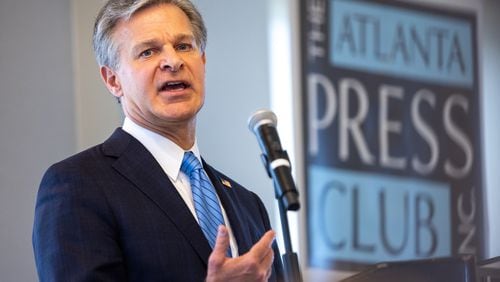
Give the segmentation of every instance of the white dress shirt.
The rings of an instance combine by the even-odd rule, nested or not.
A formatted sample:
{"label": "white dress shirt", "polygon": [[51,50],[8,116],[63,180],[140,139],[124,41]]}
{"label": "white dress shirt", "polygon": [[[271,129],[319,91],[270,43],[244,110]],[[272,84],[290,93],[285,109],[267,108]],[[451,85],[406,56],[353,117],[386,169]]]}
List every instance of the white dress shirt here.
{"label": "white dress shirt", "polygon": [[[146,148],[154,157],[175,187],[196,220],[198,221],[193,201],[189,177],[180,170],[185,151],[186,152],[191,150],[201,163],[201,159],[196,139],[192,148],[187,151],[184,150],[169,139],[159,134],[140,126],[127,117],[124,121],[122,129],[131,135],[146,147]],[[238,252],[237,245],[224,208],[221,204],[219,198],[219,203],[229,235],[231,252],[233,257],[238,256]]]}

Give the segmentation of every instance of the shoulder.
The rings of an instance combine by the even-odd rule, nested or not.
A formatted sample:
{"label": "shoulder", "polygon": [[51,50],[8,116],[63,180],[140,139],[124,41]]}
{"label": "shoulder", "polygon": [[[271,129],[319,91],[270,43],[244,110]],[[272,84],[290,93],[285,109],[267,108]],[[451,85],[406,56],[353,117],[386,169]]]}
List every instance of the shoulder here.
{"label": "shoulder", "polygon": [[125,132],[119,128],[107,139],[107,140],[100,144],[96,145],[77,153],[51,165],[47,170],[44,177],[60,174],[64,175],[81,174],[90,174],[103,169],[103,166],[110,166],[114,160],[121,155],[133,138]]}
{"label": "shoulder", "polygon": [[63,177],[68,178],[73,178],[79,175],[91,174],[91,171],[95,170],[96,166],[100,166],[100,163],[106,159],[102,153],[102,144],[92,147],[67,158],[53,164],[46,171],[42,180],[42,183],[53,180],[59,179]]}

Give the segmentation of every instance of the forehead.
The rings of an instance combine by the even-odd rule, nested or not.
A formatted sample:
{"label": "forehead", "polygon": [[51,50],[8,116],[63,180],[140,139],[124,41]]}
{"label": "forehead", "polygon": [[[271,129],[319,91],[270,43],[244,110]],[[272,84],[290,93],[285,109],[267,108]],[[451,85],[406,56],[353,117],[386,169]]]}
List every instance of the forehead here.
{"label": "forehead", "polygon": [[193,35],[192,27],[188,17],[180,8],[172,4],[160,4],[146,8],[135,13],[127,21],[123,20],[118,23],[113,34],[113,40],[120,45],[129,42],[134,41],[134,42],[156,38],[159,36],[174,37],[179,34],[189,35]]}

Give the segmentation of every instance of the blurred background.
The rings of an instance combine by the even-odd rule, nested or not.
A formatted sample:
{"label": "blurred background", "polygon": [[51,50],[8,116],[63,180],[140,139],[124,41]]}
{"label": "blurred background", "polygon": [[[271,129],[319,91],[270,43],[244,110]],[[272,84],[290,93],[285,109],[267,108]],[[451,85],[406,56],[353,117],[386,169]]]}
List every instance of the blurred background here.
{"label": "blurred background", "polygon": [[[102,84],[91,48],[91,36],[94,18],[104,1],[96,0],[0,0],[0,282],[37,281],[31,241],[34,206],[38,185],[45,170],[52,163],[105,140],[122,121],[121,108]],[[195,0],[208,27],[207,70],[207,99],[198,121],[198,137],[202,153],[207,161],[260,195],[271,214],[274,228],[279,229],[279,225],[272,183],[268,178],[260,161],[260,152],[255,137],[247,128],[247,118],[259,108],[271,108],[276,112],[283,145],[291,154],[299,190],[305,189],[301,175],[301,141],[299,104],[300,100],[298,22],[298,0]],[[484,176],[487,198],[487,256],[500,256],[500,222],[500,181],[500,128],[498,124],[500,117],[500,28],[500,0],[427,0],[411,2],[424,3],[473,11],[478,14],[479,70],[481,79]],[[305,258],[304,217],[300,214],[292,214],[291,219],[294,247],[299,252],[305,280],[310,281],[314,275],[326,275],[323,270],[308,269]]]}

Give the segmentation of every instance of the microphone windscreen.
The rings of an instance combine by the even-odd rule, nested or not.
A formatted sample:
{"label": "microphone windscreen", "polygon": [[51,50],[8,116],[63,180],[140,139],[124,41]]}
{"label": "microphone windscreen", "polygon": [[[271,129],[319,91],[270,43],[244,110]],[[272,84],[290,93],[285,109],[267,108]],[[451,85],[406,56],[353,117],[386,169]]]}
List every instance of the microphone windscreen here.
{"label": "microphone windscreen", "polygon": [[248,124],[249,130],[257,134],[257,131],[259,127],[263,124],[269,124],[274,127],[276,127],[277,123],[277,118],[275,114],[271,111],[266,109],[260,109],[250,116],[248,120]]}

